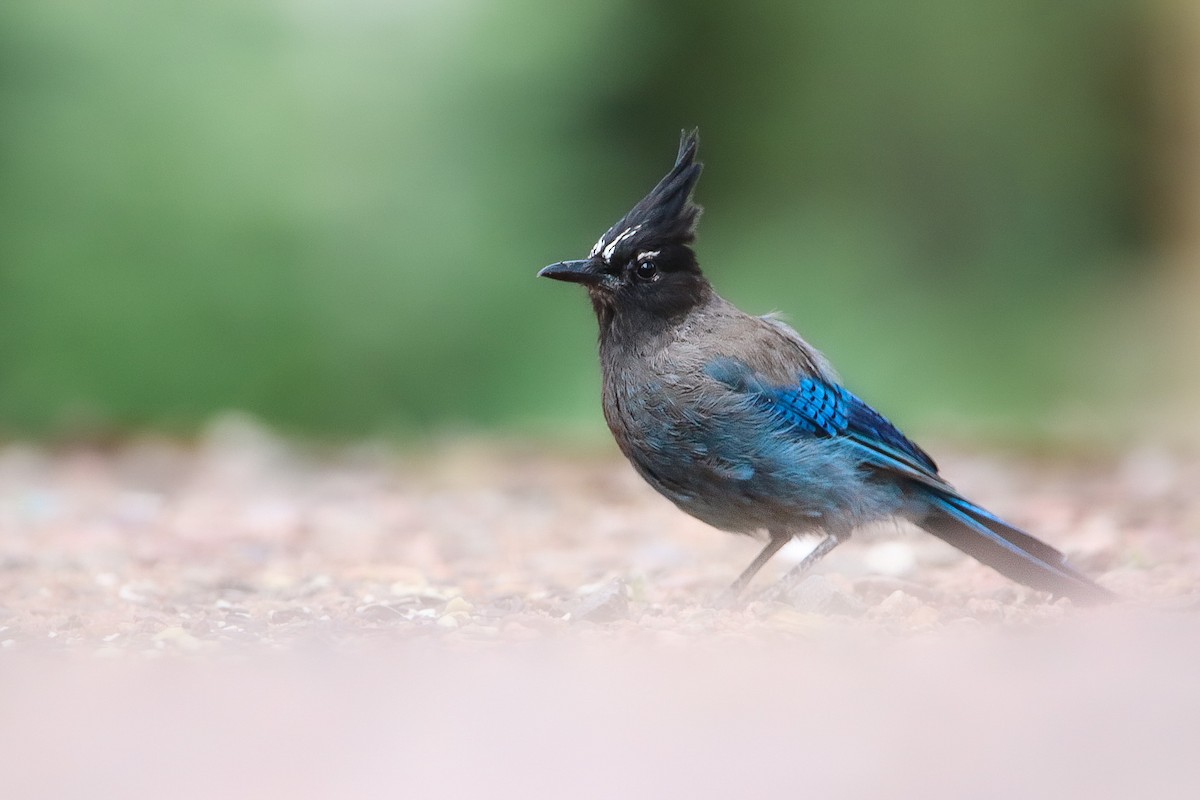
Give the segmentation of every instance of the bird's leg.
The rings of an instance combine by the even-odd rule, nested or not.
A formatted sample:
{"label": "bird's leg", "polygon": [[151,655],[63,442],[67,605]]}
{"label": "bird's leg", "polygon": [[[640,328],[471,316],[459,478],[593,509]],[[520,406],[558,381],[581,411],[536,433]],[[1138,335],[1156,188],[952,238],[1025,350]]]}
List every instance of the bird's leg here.
{"label": "bird's leg", "polygon": [[838,545],[850,537],[847,531],[830,531],[822,541],[798,564],[790,570],[773,586],[764,593],[763,599],[774,600],[787,593],[803,576],[808,570]]}
{"label": "bird's leg", "polygon": [[721,594],[717,602],[718,606],[726,607],[734,602],[757,573],[793,536],[785,530],[771,530],[770,539],[753,561],[743,571],[729,588]]}

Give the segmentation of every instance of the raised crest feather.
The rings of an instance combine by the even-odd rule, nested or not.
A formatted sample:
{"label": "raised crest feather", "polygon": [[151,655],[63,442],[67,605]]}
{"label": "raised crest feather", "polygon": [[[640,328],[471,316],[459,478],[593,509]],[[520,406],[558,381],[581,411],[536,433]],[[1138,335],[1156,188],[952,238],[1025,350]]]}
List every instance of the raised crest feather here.
{"label": "raised crest feather", "polygon": [[698,130],[682,131],[676,160],[672,168],[653,189],[601,237],[592,251],[591,256],[602,255],[606,262],[610,262],[621,252],[639,250],[666,244],[689,244],[695,239],[695,226],[703,209],[693,201],[693,192],[703,167],[702,163],[696,161],[699,141]]}

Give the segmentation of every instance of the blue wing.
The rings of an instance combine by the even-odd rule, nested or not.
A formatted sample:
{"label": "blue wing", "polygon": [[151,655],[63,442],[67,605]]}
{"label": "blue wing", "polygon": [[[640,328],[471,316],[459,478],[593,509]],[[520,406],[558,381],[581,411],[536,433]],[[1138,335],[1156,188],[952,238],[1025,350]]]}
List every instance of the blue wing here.
{"label": "blue wing", "polygon": [[883,416],[842,386],[814,377],[809,377],[790,387],[757,387],[755,401],[782,422],[799,433],[825,437],[842,437],[860,449],[865,462],[875,467],[892,471],[937,488],[948,488],[937,474],[937,466],[930,456],[902,433]]}
{"label": "blue wing", "polygon": [[794,386],[774,387],[763,382],[746,364],[724,357],[709,364],[705,372],[733,390],[743,393],[777,421],[781,430],[796,436],[837,438],[856,447],[866,465],[913,480],[927,504],[927,511],[913,521],[938,537],[1011,578],[1035,588],[1072,597],[1082,602],[1106,602],[1115,596],[1071,567],[1062,553],[962,497],[938,475],[935,461],[880,414],[842,386],[818,377],[805,377]]}
{"label": "blue wing", "polygon": [[893,424],[844,387],[823,378],[812,376],[800,379],[794,386],[772,386],[763,381],[750,367],[740,360],[722,357],[709,362],[705,370],[709,376],[736,391],[747,394],[756,404],[775,418],[783,430],[799,435],[844,439],[860,449],[865,463],[878,468],[892,471],[939,489],[950,489],[937,474],[937,465],[927,453],[901,433]]}

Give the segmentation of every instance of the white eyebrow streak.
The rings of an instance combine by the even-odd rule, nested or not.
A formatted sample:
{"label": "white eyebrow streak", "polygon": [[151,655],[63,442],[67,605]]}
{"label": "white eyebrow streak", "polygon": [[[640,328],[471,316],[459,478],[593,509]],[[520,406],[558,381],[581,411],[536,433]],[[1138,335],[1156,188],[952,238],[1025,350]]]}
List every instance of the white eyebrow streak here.
{"label": "white eyebrow streak", "polygon": [[605,262],[609,262],[614,254],[617,246],[625,239],[635,234],[643,226],[639,225],[626,229],[604,248],[603,253],[603,258]]}
{"label": "white eyebrow streak", "polygon": [[599,254],[604,245],[605,237],[606,234],[602,234],[589,253],[589,258],[594,258],[598,254]]}
{"label": "white eyebrow streak", "polygon": [[655,250],[653,251],[646,251],[638,253],[638,260],[645,260],[652,259],[657,257],[661,254],[661,250]]}

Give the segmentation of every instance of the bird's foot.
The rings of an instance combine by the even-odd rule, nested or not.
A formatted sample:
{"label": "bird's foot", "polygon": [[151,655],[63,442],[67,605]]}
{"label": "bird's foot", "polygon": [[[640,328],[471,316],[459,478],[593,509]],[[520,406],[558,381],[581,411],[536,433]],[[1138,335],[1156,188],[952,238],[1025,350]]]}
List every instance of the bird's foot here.
{"label": "bird's foot", "polygon": [[773,584],[760,592],[754,600],[765,603],[782,603],[787,601],[787,597],[793,586],[797,581],[784,578],[777,581]]}
{"label": "bird's foot", "polygon": [[742,607],[744,603],[741,596],[741,591],[737,588],[733,587],[729,587],[717,595],[712,602],[712,608],[719,610],[730,610]]}

